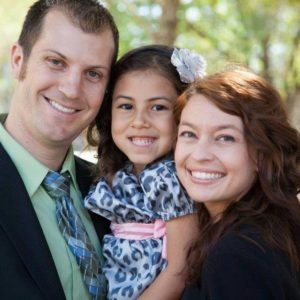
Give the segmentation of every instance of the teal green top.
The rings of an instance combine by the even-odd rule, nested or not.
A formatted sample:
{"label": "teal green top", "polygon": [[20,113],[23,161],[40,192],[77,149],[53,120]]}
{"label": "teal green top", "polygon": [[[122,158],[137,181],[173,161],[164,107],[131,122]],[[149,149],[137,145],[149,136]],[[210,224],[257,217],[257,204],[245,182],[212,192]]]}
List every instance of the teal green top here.
{"label": "teal green top", "polygon": [[[14,163],[23,181],[29,195],[45,236],[53,258],[65,295],[68,300],[78,300],[91,299],[84,282],[78,265],[74,256],[69,249],[57,225],[55,214],[55,203],[41,185],[49,169],[38,161],[18,143],[8,133],[0,123],[0,142]],[[85,226],[89,236],[97,252],[102,258],[101,248],[96,233],[89,215],[87,211],[83,206],[81,194],[76,181],[75,163],[72,146],[69,150],[63,165],[61,172],[69,171],[72,177],[71,190],[71,195],[75,206]]]}

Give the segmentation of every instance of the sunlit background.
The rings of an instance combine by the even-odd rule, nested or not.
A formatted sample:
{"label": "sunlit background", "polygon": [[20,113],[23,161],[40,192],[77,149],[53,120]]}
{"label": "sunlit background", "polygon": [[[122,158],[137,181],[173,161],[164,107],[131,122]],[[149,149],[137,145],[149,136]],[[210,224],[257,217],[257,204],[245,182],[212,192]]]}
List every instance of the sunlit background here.
{"label": "sunlit background", "polygon": [[[300,130],[300,0],[294,0],[182,0],[107,0],[101,2],[112,12],[120,31],[120,55],[134,47],[150,43],[164,43],[193,49],[205,56],[209,64],[208,69],[209,73],[219,70],[229,63],[240,63],[248,66],[254,71],[262,75],[274,84],[279,90],[285,102],[292,123]],[[0,112],[7,112],[13,87],[13,82],[10,72],[9,54],[11,45],[18,37],[26,11],[34,1],[26,0],[0,0]],[[76,148],[81,148],[85,144],[82,138],[76,141]]]}

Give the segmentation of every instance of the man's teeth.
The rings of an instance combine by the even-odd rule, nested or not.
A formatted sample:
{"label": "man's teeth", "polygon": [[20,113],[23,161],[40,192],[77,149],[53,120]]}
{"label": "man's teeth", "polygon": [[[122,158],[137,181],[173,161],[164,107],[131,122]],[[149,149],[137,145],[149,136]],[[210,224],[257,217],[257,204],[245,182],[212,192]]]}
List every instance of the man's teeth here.
{"label": "man's teeth", "polygon": [[153,138],[131,138],[132,143],[139,146],[146,146],[152,144],[153,144],[154,140]]}
{"label": "man's teeth", "polygon": [[57,110],[64,113],[73,113],[77,111],[74,109],[68,108],[63,106],[52,100],[49,100],[50,105]]}
{"label": "man's teeth", "polygon": [[201,172],[193,171],[192,170],[191,175],[194,177],[201,180],[211,180],[218,179],[224,177],[224,174],[219,173],[215,173]]}

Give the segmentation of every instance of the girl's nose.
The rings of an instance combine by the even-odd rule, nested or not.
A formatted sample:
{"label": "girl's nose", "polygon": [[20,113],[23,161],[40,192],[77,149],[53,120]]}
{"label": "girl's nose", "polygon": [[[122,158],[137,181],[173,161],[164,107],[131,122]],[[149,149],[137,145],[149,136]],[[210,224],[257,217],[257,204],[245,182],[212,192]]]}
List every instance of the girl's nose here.
{"label": "girl's nose", "polygon": [[138,111],[134,116],[133,120],[132,121],[131,126],[134,128],[138,128],[149,127],[150,125],[148,118],[145,111]]}

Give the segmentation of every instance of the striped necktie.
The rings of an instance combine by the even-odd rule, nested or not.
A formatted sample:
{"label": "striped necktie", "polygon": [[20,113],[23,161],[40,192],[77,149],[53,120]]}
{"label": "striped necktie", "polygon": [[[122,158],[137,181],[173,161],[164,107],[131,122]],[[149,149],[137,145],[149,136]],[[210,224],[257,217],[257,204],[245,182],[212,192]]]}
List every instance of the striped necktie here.
{"label": "striped necktie", "polygon": [[68,172],[61,174],[53,171],[49,171],[43,182],[44,187],[48,193],[56,202],[56,217],[58,226],[63,236],[71,251],[74,255],[79,266],[85,283],[93,299],[106,299],[106,281],[101,268],[101,261],[92,244],[89,238],[85,228],[72,202],[70,195],[70,184],[71,180],[70,175]]}

